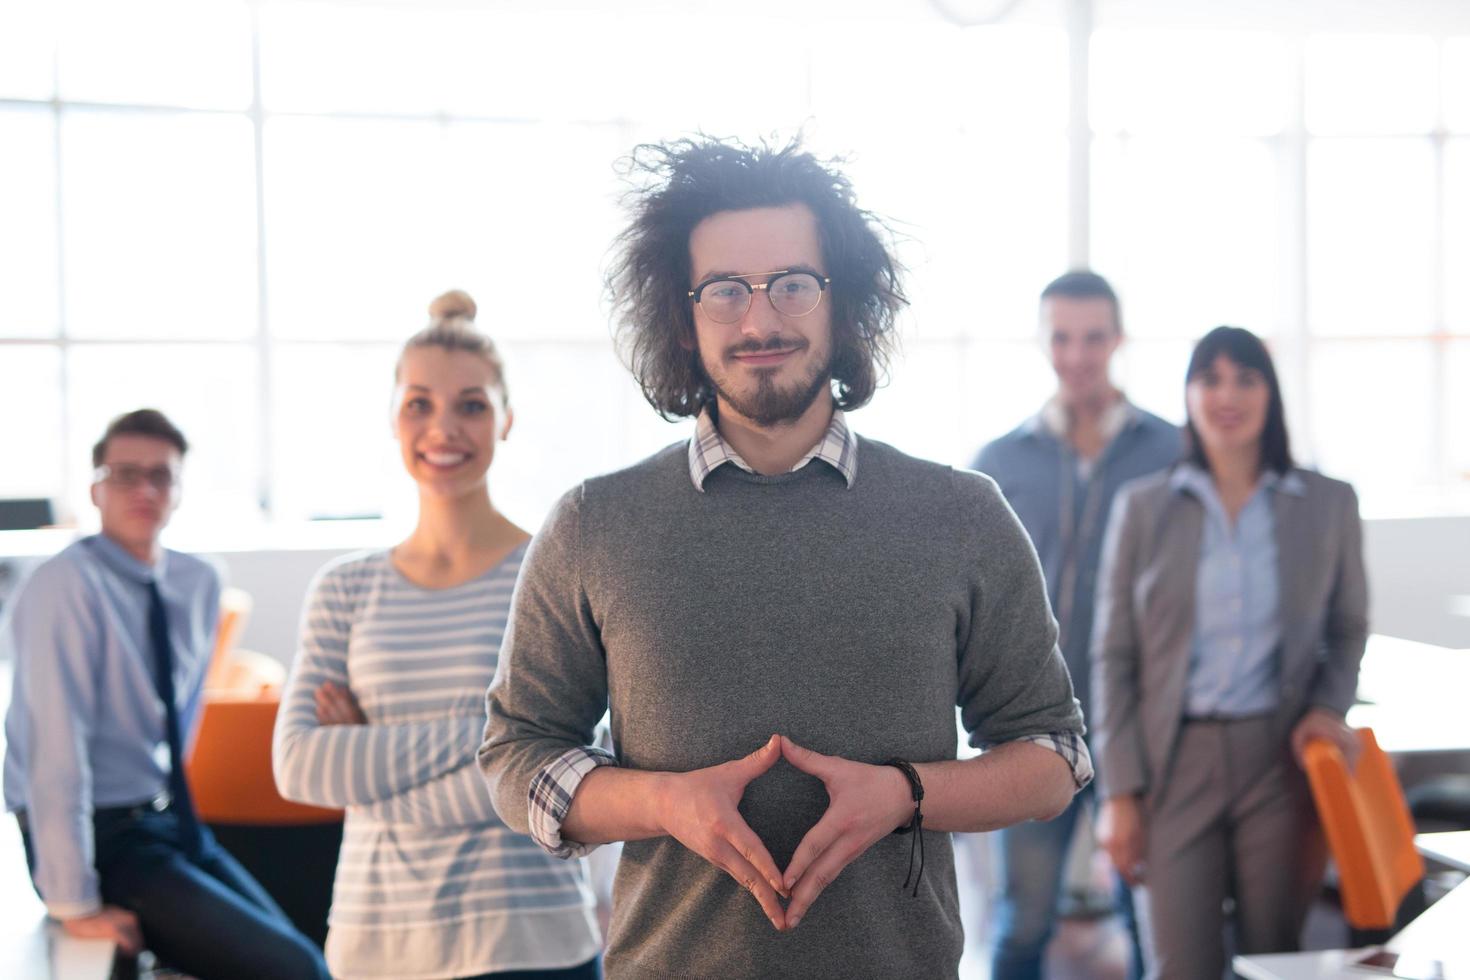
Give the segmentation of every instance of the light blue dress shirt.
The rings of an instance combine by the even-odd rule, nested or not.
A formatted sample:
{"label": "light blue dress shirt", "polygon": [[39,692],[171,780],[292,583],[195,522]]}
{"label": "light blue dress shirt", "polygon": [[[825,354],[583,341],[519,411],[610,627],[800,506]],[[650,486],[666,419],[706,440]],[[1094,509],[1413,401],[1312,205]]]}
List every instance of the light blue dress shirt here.
{"label": "light blue dress shirt", "polygon": [[149,584],[156,575],[170,625],[181,730],[191,734],[218,619],[220,579],[215,567],[193,556],[167,550],[156,568],[140,562],[104,535],[81,539],[35,569],[9,603],[5,625],[15,657],[12,698],[5,724],[4,794],[7,811],[25,810],[35,855],[35,881],[50,914],[61,919],[90,914],[101,907],[95,867],[92,810],[138,804],[156,796],[167,786],[168,760],[163,704],[156,693],[148,618]]}
{"label": "light blue dress shirt", "polygon": [[1232,525],[1210,475],[1196,466],[1185,464],[1178,466],[1170,481],[1178,490],[1193,494],[1205,509],[1195,587],[1195,615],[1185,698],[1185,715],[1242,717],[1271,712],[1279,702],[1278,653],[1282,635],[1279,614],[1280,584],[1272,493],[1302,494],[1305,488],[1297,476],[1267,471]]}
{"label": "light blue dress shirt", "polygon": [[1178,459],[1182,444],[1179,428],[1124,401],[1117,431],[1101,454],[1085,467],[1065,437],[1065,424],[1053,403],[1008,434],[986,445],[971,466],[995,479],[1031,539],[1041,563],[1050,602],[1059,626],[1059,643],[1071,676],[1074,692],[1086,711],[1092,709],[1090,651],[1098,572],[1110,507],[1119,488],[1129,481],[1165,469]]}

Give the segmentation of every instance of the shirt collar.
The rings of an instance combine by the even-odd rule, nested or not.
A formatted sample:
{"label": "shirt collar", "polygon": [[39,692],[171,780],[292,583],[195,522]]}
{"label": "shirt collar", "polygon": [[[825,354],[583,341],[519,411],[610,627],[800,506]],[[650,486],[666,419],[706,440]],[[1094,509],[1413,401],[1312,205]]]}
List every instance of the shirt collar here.
{"label": "shirt collar", "polygon": [[[1170,476],[1169,486],[1176,491],[1189,491],[1202,498],[1214,494],[1214,488],[1208,472],[1193,463],[1186,462],[1176,465]],[[1296,470],[1288,470],[1284,475],[1272,470],[1266,470],[1261,477],[1257,487],[1291,494],[1298,497],[1306,495],[1306,485]]]}
{"label": "shirt collar", "polygon": [[[749,473],[756,472],[720,434],[711,410],[707,405],[698,416],[695,432],[689,443],[688,453],[691,479],[696,489],[703,493],[705,481],[712,472],[723,464],[730,463]],[[830,423],[823,436],[789,471],[794,472],[801,469],[814,459],[819,459],[836,469],[844,478],[849,489],[855,480],[857,439],[845,422],[844,412],[834,409]]]}
{"label": "shirt collar", "polygon": [[1264,484],[1280,491],[1289,493],[1294,496],[1301,497],[1306,495],[1307,489],[1305,483],[1295,470],[1289,470],[1283,475],[1273,471],[1268,471],[1267,476],[1271,482]]}
{"label": "shirt collar", "polygon": [[[1069,423],[1068,414],[1059,397],[1054,395],[1029,422],[1029,430],[1034,433],[1046,433],[1060,441],[1066,440]],[[1121,431],[1135,423],[1141,418],[1141,413],[1122,393],[1104,412],[1099,424],[1106,443],[1111,442]]]}
{"label": "shirt collar", "polygon": [[160,559],[157,565],[150,565],[139,560],[106,535],[100,533],[83,538],[83,543],[96,558],[119,575],[145,585],[154,581],[162,582],[166,574],[167,562],[167,550],[161,550]]}

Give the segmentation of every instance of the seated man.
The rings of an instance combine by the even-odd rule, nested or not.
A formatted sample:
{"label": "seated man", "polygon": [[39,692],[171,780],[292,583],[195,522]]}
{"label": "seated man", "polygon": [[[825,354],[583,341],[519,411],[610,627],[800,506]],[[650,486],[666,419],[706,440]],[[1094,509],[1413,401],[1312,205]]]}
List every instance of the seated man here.
{"label": "seated man", "polygon": [[37,568],[14,598],[7,625],[15,654],[14,685],[5,728],[4,796],[7,810],[16,812],[34,884],[49,912],[73,936],[108,938],[130,956],[146,947],[174,967],[200,977],[326,978],[320,952],[296,930],[264,890],[220,847],[197,819],[183,773],[183,745],[196,713],[218,617],[220,582],[216,569],[198,558],[161,548],[158,537],[179,501],[179,476],[187,441],[163,414],[146,408],[115,418],[93,450],[92,500],[100,511],[102,532],[79,540]]}

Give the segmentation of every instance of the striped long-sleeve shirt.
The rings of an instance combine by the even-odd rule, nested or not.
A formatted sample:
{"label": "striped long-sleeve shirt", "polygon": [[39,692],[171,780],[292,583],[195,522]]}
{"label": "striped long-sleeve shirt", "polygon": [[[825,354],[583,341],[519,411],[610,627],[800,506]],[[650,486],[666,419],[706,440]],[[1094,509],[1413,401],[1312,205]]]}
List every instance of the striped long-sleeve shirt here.
{"label": "striped long-sleeve shirt", "polygon": [[[563,968],[592,959],[600,945],[582,868],[555,860],[498,820],[473,757],[485,724],[483,693],[493,675],[523,546],[484,575],[453,588],[418,588],[397,573],[387,552],[352,555],[331,564],[318,575],[304,616],[301,643],[278,719],[274,750],[276,779],[284,796],[305,802],[348,809],[330,919],[326,959],[337,977],[438,978],[503,970]],[[368,720],[366,725],[318,725],[312,693],[328,681],[350,689]]]}

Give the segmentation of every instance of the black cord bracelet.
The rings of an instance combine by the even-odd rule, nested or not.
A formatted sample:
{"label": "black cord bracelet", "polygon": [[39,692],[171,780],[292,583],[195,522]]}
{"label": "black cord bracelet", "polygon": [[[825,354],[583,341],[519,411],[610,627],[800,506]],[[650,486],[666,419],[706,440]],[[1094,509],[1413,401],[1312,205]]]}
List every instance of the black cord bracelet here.
{"label": "black cord bracelet", "polygon": [[902,835],[912,833],[909,869],[902,887],[907,890],[909,883],[909,877],[913,876],[915,847],[917,847],[919,861],[918,874],[914,881],[912,896],[917,897],[924,868],[924,849],[922,833],[923,816],[921,806],[924,795],[923,785],[915,768],[909,762],[896,758],[891,758],[884,761],[882,765],[896,767],[905,777],[909,784],[914,805],[913,816],[908,824],[895,829],[893,833]]}

